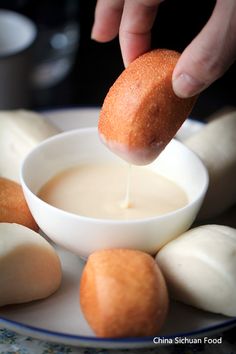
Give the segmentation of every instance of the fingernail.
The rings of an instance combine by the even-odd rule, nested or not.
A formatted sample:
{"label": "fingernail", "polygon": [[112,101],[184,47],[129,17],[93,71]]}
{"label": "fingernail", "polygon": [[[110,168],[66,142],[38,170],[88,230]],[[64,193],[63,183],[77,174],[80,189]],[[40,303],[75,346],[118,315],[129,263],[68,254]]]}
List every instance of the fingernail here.
{"label": "fingernail", "polygon": [[92,27],[90,38],[93,40],[96,40],[96,35],[95,34],[94,27]]}
{"label": "fingernail", "polygon": [[184,73],[180,74],[180,75],[173,79],[173,89],[176,95],[182,98],[187,98],[195,95],[202,91],[205,86],[203,83],[197,80],[188,74]]}
{"label": "fingernail", "polygon": [[102,38],[101,39],[101,34],[98,30],[96,25],[94,23],[91,30],[91,32],[90,36],[91,40],[93,40],[99,42]]}

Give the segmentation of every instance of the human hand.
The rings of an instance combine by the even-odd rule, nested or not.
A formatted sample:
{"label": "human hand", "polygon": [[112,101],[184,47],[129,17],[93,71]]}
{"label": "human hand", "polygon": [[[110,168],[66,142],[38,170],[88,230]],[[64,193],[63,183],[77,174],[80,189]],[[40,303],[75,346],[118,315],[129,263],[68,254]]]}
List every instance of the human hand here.
{"label": "human hand", "polygon": [[[173,73],[172,80],[174,92],[180,97],[190,97],[201,92],[217,79],[223,75],[236,58],[236,0],[217,0],[215,7],[211,16],[207,23],[201,31],[186,48],[179,59]],[[101,42],[106,42],[112,40],[119,33],[120,44],[123,60],[126,66],[137,57],[144,53],[150,49],[151,29],[157,13],[158,7],[162,0],[98,0],[95,13],[95,19],[92,31],[92,38]]]}

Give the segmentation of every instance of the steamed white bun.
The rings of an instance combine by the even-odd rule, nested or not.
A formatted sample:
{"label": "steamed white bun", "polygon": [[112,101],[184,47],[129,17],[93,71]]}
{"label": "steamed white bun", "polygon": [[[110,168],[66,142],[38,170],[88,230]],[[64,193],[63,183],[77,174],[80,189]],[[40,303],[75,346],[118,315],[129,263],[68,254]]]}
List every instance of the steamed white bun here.
{"label": "steamed white bun", "polygon": [[61,281],[61,266],[59,258],[54,249],[44,238],[37,233],[26,227],[21,225],[10,223],[0,223],[0,306],[27,302],[38,299],[44,298],[50,295],[56,291],[60,285]]}
{"label": "steamed white bun", "polygon": [[236,230],[232,228],[220,225],[205,225],[188,231],[178,238],[164,246],[156,256],[156,260],[164,275],[168,285],[171,295],[176,299],[185,303],[207,311],[224,314],[230,316],[236,316]]}

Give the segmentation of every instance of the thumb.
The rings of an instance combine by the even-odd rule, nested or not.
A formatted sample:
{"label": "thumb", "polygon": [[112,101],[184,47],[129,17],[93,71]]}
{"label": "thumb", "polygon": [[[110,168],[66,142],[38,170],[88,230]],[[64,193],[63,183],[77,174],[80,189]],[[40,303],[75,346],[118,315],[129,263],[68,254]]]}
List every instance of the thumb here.
{"label": "thumb", "polygon": [[236,0],[218,0],[211,16],[211,17],[203,29],[184,51],[178,61],[174,70],[172,78],[173,89],[177,96],[184,98],[190,97],[199,93],[209,86],[214,81],[224,74],[224,73],[236,58]]}

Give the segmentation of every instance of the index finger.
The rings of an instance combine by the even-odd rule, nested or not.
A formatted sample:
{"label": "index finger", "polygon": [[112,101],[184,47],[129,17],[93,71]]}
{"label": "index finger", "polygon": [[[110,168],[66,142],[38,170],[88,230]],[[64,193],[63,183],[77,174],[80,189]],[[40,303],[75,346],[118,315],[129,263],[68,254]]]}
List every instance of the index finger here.
{"label": "index finger", "polygon": [[91,35],[92,39],[94,39],[100,42],[106,42],[112,40],[118,33],[124,4],[124,0],[98,0],[95,11],[95,17]]}
{"label": "index finger", "polygon": [[157,12],[158,6],[162,0],[126,0],[124,6],[121,22],[119,34],[121,50],[123,59],[125,66],[126,66],[136,58],[150,49],[151,37],[151,31]]}

